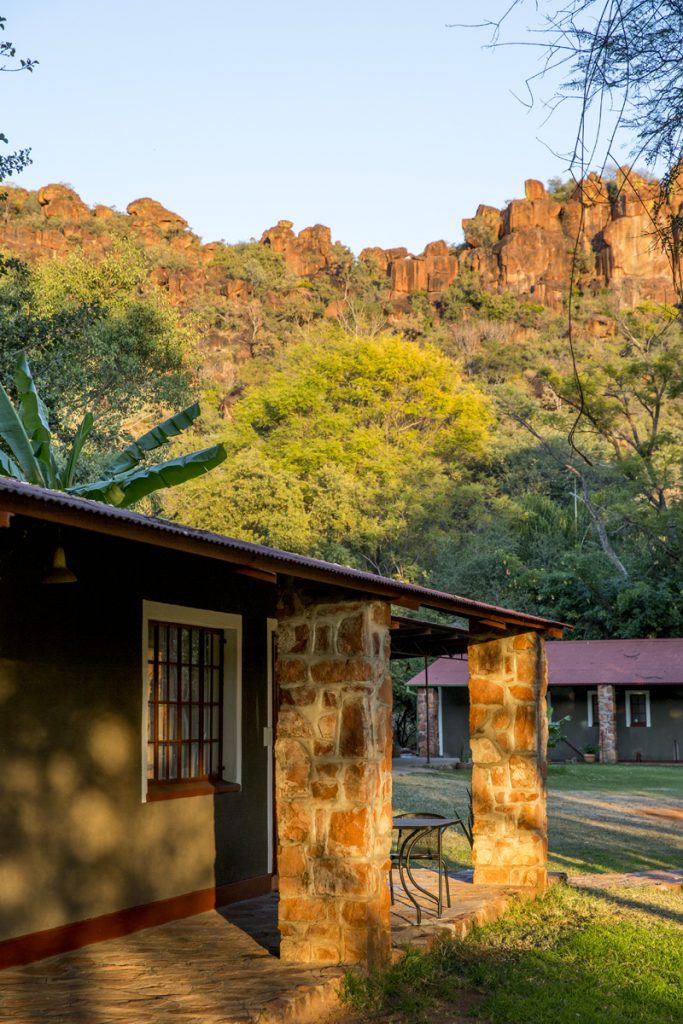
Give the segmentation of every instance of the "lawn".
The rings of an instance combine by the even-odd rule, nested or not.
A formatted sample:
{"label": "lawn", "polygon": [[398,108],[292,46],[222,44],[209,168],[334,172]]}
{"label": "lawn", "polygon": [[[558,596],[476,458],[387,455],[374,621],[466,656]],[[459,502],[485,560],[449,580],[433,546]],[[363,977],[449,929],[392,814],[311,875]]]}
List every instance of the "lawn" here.
{"label": "lawn", "polygon": [[[683,766],[609,765],[561,765],[549,766],[548,796],[549,867],[571,874],[658,869],[683,866],[683,819],[665,816],[669,813],[683,813]],[[394,774],[394,811],[429,811],[449,815],[457,808],[461,815],[466,813],[471,775],[469,771],[419,771]],[[445,840],[447,858],[453,867],[471,866],[470,847],[460,832],[448,831]]]}
{"label": "lawn", "polygon": [[678,890],[630,888],[591,893],[557,884],[542,899],[515,906],[500,922],[475,930],[465,941],[444,940],[428,955],[410,951],[406,957],[384,973],[369,976],[349,975],[345,985],[346,1008],[336,1020],[341,1024],[359,1024],[365,1020],[401,1024],[461,1024],[472,1021],[500,1024],[679,1024],[683,1019],[683,894]]}
{"label": "lawn", "polygon": [[[386,971],[368,976],[351,972],[345,981],[344,1006],[330,1024],[523,1024],[683,1024],[683,892],[651,887],[615,887],[605,890],[577,889],[559,883],[538,900],[517,904],[498,922],[473,931],[464,941],[442,940],[429,954],[412,951]],[[683,867],[683,800],[683,766],[550,765],[548,810],[551,867],[573,874]],[[466,812],[470,772],[420,771],[394,774],[394,811]],[[469,846],[461,833],[448,833],[447,855],[453,867],[471,864]]]}

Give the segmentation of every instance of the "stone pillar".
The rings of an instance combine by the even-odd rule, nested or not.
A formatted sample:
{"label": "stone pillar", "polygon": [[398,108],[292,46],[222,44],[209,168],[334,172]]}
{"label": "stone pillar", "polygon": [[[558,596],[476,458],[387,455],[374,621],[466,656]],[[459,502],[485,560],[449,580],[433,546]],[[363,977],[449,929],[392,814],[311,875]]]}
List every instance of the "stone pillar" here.
{"label": "stone pillar", "polygon": [[616,763],[618,759],[617,740],[616,710],[615,687],[610,684],[597,684],[597,695],[599,727],[599,760],[604,763]]}
{"label": "stone pillar", "polygon": [[[441,692],[440,688],[429,686],[429,753],[431,757],[439,756],[440,745],[439,728],[439,704]],[[419,687],[417,693],[418,744],[418,751],[421,756],[427,756],[427,715],[426,710],[427,700],[425,687]]]}
{"label": "stone pillar", "polygon": [[470,641],[468,649],[470,712],[470,739],[473,763],[472,788],[474,819],[474,882],[483,884],[545,887],[547,878],[546,771],[547,723],[546,707],[547,673],[544,642],[539,633],[530,633]]}
{"label": "stone pillar", "polygon": [[287,590],[280,597],[276,675],[280,698],[275,748],[281,960],[323,964],[365,962],[378,965],[388,961],[390,950],[390,914],[388,876],[391,830],[392,685],[389,670],[390,640],[390,606],[383,601],[312,599]]}

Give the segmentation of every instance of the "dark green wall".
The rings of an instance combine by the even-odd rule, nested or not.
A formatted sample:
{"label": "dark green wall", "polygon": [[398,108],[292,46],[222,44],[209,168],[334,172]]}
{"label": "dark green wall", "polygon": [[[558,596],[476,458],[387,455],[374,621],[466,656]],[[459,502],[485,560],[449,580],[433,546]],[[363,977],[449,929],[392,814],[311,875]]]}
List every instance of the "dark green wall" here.
{"label": "dark green wall", "polygon": [[[679,758],[683,759],[683,686],[616,687],[617,743],[619,760],[674,760],[674,739],[678,742]],[[572,720],[563,727],[568,738],[577,748],[587,745],[598,747],[598,729],[597,724],[589,728],[587,718],[587,690],[597,688],[571,687],[553,687],[551,693],[555,719],[570,714]],[[626,689],[648,689],[650,695],[651,727],[626,727]],[[566,744],[560,743],[556,749],[550,752],[552,759],[565,759],[573,754]]]}
{"label": "dark green wall", "polygon": [[458,757],[466,761],[470,758],[469,736],[469,703],[467,687],[440,687],[442,704],[441,712],[443,756]]}
{"label": "dark green wall", "polygon": [[[674,739],[678,742],[679,759],[683,760],[683,686],[649,687],[651,715],[651,727],[626,727],[625,687],[616,687],[617,729],[618,754],[620,760],[674,760]],[[563,725],[563,730],[571,744],[579,750],[588,745],[598,748],[598,724],[589,728],[587,718],[587,687],[553,687],[550,692],[554,720],[570,715],[570,721]],[[444,756],[461,756],[461,747],[468,748],[468,691],[466,687],[441,687]],[[563,761],[576,755],[574,750],[564,742],[549,751],[549,759]],[[627,689],[649,689],[635,686]]]}
{"label": "dark green wall", "polygon": [[[72,529],[62,530],[62,541],[77,584],[43,586],[57,540],[57,527],[15,517],[10,528],[0,530],[0,772],[4,784],[0,812],[0,939],[266,873],[267,848],[266,798],[267,758],[262,735],[267,713],[266,665],[267,651],[266,619],[274,616],[275,587],[233,573],[226,564]],[[242,792],[147,803],[141,802],[142,612],[143,599],[243,615],[242,714]]]}

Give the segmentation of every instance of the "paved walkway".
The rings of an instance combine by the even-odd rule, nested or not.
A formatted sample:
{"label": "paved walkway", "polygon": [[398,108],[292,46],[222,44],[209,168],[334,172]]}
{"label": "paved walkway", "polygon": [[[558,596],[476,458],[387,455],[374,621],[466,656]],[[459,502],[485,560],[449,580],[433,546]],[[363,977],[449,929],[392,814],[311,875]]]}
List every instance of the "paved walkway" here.
{"label": "paved walkway", "polygon": [[[304,1024],[320,1020],[336,1003],[342,970],[284,963],[278,960],[277,897],[272,894],[233,905],[221,911],[203,914],[0,973],[0,1023],[7,1024],[226,1024]],[[450,879],[452,908],[437,920],[432,904],[422,897],[423,917],[421,927],[415,924],[415,909],[398,885],[391,919],[395,945],[430,945],[443,932],[463,937],[476,924],[494,920],[506,910],[514,893],[472,886],[469,872],[461,872]],[[436,892],[436,874],[422,868],[414,873],[422,885]]]}
{"label": "paved walkway", "polygon": [[317,1021],[333,1002],[343,972],[336,968],[318,969],[296,964],[283,964],[226,917],[258,922],[257,931],[266,936],[275,923],[276,903],[271,896],[229,908],[223,916],[219,911],[203,914],[0,973],[0,1021],[15,1024],[119,1024],[233,1024]]}
{"label": "paved walkway", "polygon": [[570,876],[570,884],[575,887],[591,889],[602,889],[627,886],[654,887],[677,889],[683,889],[683,869],[679,870],[655,870],[625,873],[586,874]]}

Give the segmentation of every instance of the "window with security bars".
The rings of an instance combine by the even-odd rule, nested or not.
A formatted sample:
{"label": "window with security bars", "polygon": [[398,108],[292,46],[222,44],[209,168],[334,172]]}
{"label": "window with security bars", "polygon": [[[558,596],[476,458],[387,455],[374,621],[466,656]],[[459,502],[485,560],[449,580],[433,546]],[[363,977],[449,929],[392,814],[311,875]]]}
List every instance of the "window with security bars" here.
{"label": "window with security bars", "polygon": [[626,697],[627,703],[627,725],[630,727],[648,727],[650,723],[649,718],[649,695],[648,691],[627,691]]}
{"label": "window with security bars", "polygon": [[224,648],[223,630],[149,620],[148,645],[148,715],[147,778],[156,782],[178,782],[198,780],[219,780],[222,775]]}

